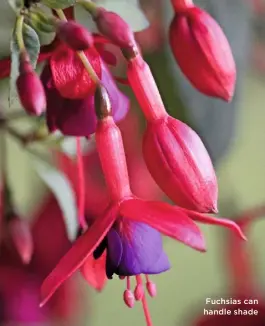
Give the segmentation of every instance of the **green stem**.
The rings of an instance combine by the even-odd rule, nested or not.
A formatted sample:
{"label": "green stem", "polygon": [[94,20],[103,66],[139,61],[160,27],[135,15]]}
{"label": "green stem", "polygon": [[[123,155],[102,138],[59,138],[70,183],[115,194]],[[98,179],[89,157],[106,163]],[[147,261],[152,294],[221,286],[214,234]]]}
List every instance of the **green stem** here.
{"label": "green stem", "polygon": [[18,45],[20,52],[26,51],[25,50],[25,45],[23,37],[23,29],[24,19],[24,15],[19,15],[17,18],[16,22],[15,31]]}
{"label": "green stem", "polygon": [[87,11],[91,14],[94,19],[97,15],[98,11],[98,6],[94,3],[89,0],[76,0],[77,4],[79,4]]}

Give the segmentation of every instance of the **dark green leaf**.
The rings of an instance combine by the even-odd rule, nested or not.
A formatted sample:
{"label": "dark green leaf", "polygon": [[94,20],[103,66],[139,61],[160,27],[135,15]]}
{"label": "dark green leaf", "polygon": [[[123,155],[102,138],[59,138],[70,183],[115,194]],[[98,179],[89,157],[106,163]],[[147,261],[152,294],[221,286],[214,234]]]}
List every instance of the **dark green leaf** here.
{"label": "dark green leaf", "polygon": [[[16,80],[18,76],[19,72],[19,50],[16,35],[13,31],[11,42],[11,69],[10,80],[9,103],[10,108],[17,98],[16,87]],[[38,56],[40,51],[40,45],[39,38],[37,34],[34,29],[26,24],[24,24],[23,31],[23,39],[33,67],[35,68],[37,63]]]}
{"label": "dark green leaf", "polygon": [[76,0],[42,0],[42,3],[47,6],[54,9],[64,9],[73,5],[74,5],[75,1]]}

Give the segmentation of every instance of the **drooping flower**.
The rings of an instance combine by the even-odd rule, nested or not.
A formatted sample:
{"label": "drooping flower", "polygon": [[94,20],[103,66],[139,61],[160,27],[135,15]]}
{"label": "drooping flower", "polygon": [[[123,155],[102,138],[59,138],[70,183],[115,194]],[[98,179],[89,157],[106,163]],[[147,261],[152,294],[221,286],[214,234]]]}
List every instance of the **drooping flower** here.
{"label": "drooping flower", "polygon": [[175,15],[170,27],[169,34],[170,45],[176,60],[183,73],[194,87],[206,95],[220,98],[226,101],[230,101],[234,94],[236,78],[236,68],[232,53],[227,39],[218,23],[206,12],[198,7],[194,6],[192,0],[171,0],[174,8]]}
{"label": "drooping flower", "polygon": [[[215,325],[219,326],[223,325],[232,326],[263,326],[265,318],[265,299],[264,294],[258,288],[255,283],[256,279],[254,275],[253,262],[253,252],[250,254],[247,244],[239,241],[233,234],[229,234],[228,242],[226,240],[226,254],[229,279],[229,293],[219,295],[218,299],[222,298],[222,299],[227,301],[227,304],[218,305],[218,310],[224,309],[231,312],[221,315],[204,315],[192,323],[197,326],[211,326]],[[265,206],[260,206],[249,210],[237,217],[236,220],[243,230],[248,230],[252,223],[257,219],[265,215]],[[212,296],[212,298],[208,304],[208,309],[217,309],[216,305],[214,304],[216,296]]]}
{"label": "drooping flower", "polygon": [[215,172],[210,158],[204,145],[197,134],[188,126],[180,121],[169,116],[166,111],[151,72],[148,66],[138,53],[135,57],[129,60],[127,73],[130,84],[147,119],[147,126],[144,137],[143,144],[143,153],[148,168],[152,176],[159,186],[173,202],[182,207],[201,212],[217,212],[217,201],[218,187]]}
{"label": "drooping flower", "polygon": [[[47,65],[42,72],[41,79],[43,83],[46,94],[47,102],[47,109],[46,114],[47,124],[50,131],[60,130],[63,134],[71,136],[88,136],[94,133],[96,128],[96,118],[94,110],[94,94],[91,94],[83,99],[71,99],[61,96],[55,85],[50,66]],[[115,121],[119,121],[123,119],[128,112],[130,103],[128,97],[123,94],[118,88],[108,68],[104,62],[100,59],[101,65],[101,81],[108,91],[110,95],[112,104],[115,109],[113,113]]]}
{"label": "drooping flower", "polygon": [[[88,230],[78,238],[72,247],[46,279],[41,288],[42,300],[41,305],[45,304],[62,283],[86,262],[87,258],[93,254],[107,237],[107,256],[109,260],[106,265],[109,269],[108,274],[118,273],[122,276],[129,276],[136,273],[154,272],[160,272],[168,268],[168,263],[161,249],[159,240],[153,238],[152,245],[158,241],[158,247],[150,248],[145,248],[145,239],[140,236],[137,242],[137,237],[141,234],[139,228],[136,234],[134,227],[141,228],[141,224],[133,225],[124,231],[127,222],[133,222],[142,223],[199,251],[205,251],[205,244],[201,232],[192,219],[196,219],[203,222],[222,225],[233,229],[239,235],[244,238],[239,227],[231,221],[221,220],[192,212],[163,203],[147,201],[136,198],[131,192],[121,135],[110,114],[111,108],[109,99],[105,88],[99,87],[97,91],[96,110],[99,119],[96,132],[96,141],[101,164],[110,196],[111,201],[109,206],[103,214],[97,218]],[[127,278],[127,289],[124,294],[125,301],[130,307],[133,303],[130,288],[130,279]],[[150,260],[160,262],[156,271],[147,264]],[[144,262],[141,256],[137,264],[137,254],[148,253]],[[138,273],[137,277],[139,286],[143,283]],[[149,289],[155,290],[150,284]],[[147,240],[152,238],[151,233]]]}
{"label": "drooping flower", "polygon": [[[72,319],[79,308],[79,292],[74,281],[68,283],[61,288],[44,310],[39,309],[39,287],[48,270],[49,271],[69,248],[70,244],[67,238],[60,210],[54,198],[49,197],[33,216],[33,224],[31,229],[34,245],[34,254],[30,263],[26,267],[22,262],[18,254],[13,241],[9,241],[7,232],[1,244],[0,259],[0,298],[1,302],[0,323],[4,325],[44,324],[48,324],[60,321],[68,321],[70,324]],[[53,224],[54,236],[50,234],[50,225]]]}

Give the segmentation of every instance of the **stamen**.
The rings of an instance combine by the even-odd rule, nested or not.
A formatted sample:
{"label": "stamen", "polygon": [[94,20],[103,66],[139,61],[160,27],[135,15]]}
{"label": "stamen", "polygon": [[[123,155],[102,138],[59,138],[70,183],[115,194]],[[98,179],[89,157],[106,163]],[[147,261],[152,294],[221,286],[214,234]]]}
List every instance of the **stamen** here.
{"label": "stamen", "polygon": [[82,153],[81,144],[81,137],[77,137],[76,140],[77,160],[78,183],[78,188],[79,186],[78,193],[78,217],[79,223],[82,229],[85,230],[87,229],[87,224],[85,218],[85,186],[84,169]]}
{"label": "stamen", "polygon": [[124,292],[123,297],[125,304],[130,308],[132,308],[134,306],[135,300],[134,296],[130,288],[130,277],[127,277],[127,288]]}
{"label": "stamen", "polygon": [[136,275],[136,282],[137,284],[134,291],[134,295],[136,300],[138,301],[142,300],[144,294],[144,290],[142,282],[142,279],[140,275]]}
{"label": "stamen", "polygon": [[146,321],[146,325],[148,326],[152,326],[153,325],[151,317],[149,310],[148,305],[145,294],[144,293],[142,300],[142,304],[143,308]]}
{"label": "stamen", "polygon": [[155,297],[157,295],[157,291],[156,284],[150,280],[149,276],[148,275],[144,275],[146,276],[146,286],[148,293],[151,297]]}
{"label": "stamen", "polygon": [[120,281],[121,280],[124,280],[125,278],[125,276],[119,276]]}

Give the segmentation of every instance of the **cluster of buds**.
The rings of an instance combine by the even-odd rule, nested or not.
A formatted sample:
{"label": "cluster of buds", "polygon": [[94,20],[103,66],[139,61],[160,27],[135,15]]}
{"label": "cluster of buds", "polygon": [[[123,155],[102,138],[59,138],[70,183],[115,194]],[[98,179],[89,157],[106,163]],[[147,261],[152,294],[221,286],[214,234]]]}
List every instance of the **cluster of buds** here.
{"label": "cluster of buds", "polygon": [[[104,275],[110,279],[116,274],[122,279],[126,278],[126,288],[123,301],[131,308],[136,300],[142,302],[148,326],[152,324],[146,301],[141,273],[146,277],[146,290],[153,298],[156,294],[156,288],[149,278],[149,274],[157,274],[170,269],[169,261],[163,250],[161,234],[168,236],[196,250],[204,252],[206,247],[203,235],[195,221],[226,227],[233,230],[240,238],[245,239],[240,227],[232,221],[207,215],[207,213],[217,213],[218,186],[214,169],[206,148],[198,135],[188,125],[168,115],[152,74],[142,55],[129,25],[117,14],[86,0],[76,0],[90,13],[101,35],[90,33],[86,28],[74,21],[73,6],[63,11],[65,1],[61,1],[63,7],[51,0],[44,0],[43,3],[53,9],[54,16],[48,17],[39,9],[31,11],[31,0],[18,16],[15,28],[19,53],[20,67],[17,82],[17,90],[22,105],[29,114],[40,115],[45,113],[48,130],[52,133],[59,129],[64,136],[77,136],[77,168],[79,185],[78,206],[78,217],[82,231],[69,251],[60,261],[44,282],[41,290],[43,306],[53,294],[76,270],[81,269],[85,278],[89,279],[89,268],[99,259],[103,263]],[[183,73],[198,90],[207,95],[221,98],[228,101],[232,99],[235,86],[235,66],[229,45],[219,25],[204,11],[193,4],[192,0],[172,0],[175,16],[170,27],[170,42],[175,57]],[[150,174],[161,189],[171,200],[173,204],[140,199],[132,192],[128,172],[123,140],[117,123],[125,117],[129,108],[129,100],[117,87],[115,80],[107,65],[115,65],[117,60],[104,49],[105,43],[118,47],[126,62],[127,70],[126,83],[132,88],[146,119],[147,125],[143,139],[143,156]],[[95,133],[98,154],[108,191],[109,202],[105,210],[88,225],[85,217],[85,186],[80,137],[87,137]],[[47,60],[40,78],[34,70],[23,37],[23,24],[26,16],[32,19],[32,26],[57,33],[51,46],[42,47],[37,62]],[[130,280],[135,275],[137,287],[132,292]],[[22,230],[16,223],[12,230]],[[28,254],[23,253],[24,260],[28,260]],[[16,243],[23,243],[26,237]]]}

